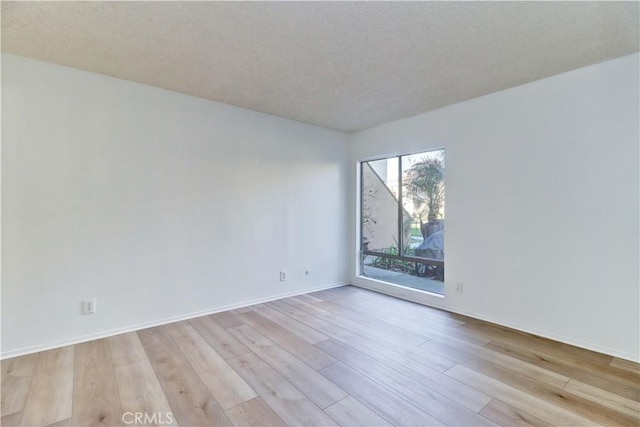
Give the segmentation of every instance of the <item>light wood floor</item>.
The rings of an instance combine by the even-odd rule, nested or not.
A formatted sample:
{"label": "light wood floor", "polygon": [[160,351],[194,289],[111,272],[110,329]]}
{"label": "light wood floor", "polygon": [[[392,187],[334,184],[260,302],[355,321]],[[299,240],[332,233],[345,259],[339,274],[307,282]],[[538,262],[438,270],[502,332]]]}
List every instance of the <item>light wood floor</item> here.
{"label": "light wood floor", "polygon": [[185,426],[230,425],[407,425],[416,426],[547,425],[564,426],[612,425],[640,426],[640,400],[639,368],[636,364],[545,339],[349,286],[264,304],[2,361],[2,425],[121,425],[135,421],[135,413],[147,414],[147,422]]}

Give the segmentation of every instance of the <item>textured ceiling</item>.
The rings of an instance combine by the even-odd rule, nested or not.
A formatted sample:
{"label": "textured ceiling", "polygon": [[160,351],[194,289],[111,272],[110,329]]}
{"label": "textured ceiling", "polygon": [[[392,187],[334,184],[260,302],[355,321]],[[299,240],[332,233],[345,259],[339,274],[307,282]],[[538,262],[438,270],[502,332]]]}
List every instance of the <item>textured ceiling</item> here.
{"label": "textured ceiling", "polygon": [[398,119],[630,53],[639,51],[639,2],[217,2],[2,2],[2,51],[130,80],[318,125],[351,131]]}

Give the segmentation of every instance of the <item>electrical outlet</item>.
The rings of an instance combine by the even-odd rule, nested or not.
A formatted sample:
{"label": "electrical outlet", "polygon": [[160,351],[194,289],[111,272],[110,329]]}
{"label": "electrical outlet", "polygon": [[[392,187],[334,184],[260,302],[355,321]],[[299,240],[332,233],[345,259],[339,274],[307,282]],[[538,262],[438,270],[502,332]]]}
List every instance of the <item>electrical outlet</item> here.
{"label": "electrical outlet", "polygon": [[286,281],[286,273],[285,271],[281,271],[280,274],[280,281]]}
{"label": "electrical outlet", "polygon": [[456,282],[456,293],[461,294],[463,293],[463,284],[462,282],[458,282],[457,284]]}
{"label": "electrical outlet", "polygon": [[308,270],[306,270],[305,273],[306,276],[310,275],[310,271]]}
{"label": "electrical outlet", "polygon": [[83,301],[83,314],[87,315],[88,314],[95,314],[96,310],[96,299],[94,298],[89,300]]}

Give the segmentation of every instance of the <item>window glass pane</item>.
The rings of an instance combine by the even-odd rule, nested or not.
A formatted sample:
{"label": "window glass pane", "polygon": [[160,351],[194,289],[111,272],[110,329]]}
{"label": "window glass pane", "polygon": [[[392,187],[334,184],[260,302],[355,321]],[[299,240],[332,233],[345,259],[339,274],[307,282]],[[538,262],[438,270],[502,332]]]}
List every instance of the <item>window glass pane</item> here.
{"label": "window glass pane", "polygon": [[398,254],[398,175],[398,157],[362,163],[362,249],[377,252]]}
{"label": "window glass pane", "polygon": [[444,155],[444,150],[428,152],[404,156],[402,157],[403,207],[410,215],[410,223],[407,228],[411,231],[411,236],[406,246],[405,255],[444,261],[444,205],[445,195],[444,176],[445,172]]}

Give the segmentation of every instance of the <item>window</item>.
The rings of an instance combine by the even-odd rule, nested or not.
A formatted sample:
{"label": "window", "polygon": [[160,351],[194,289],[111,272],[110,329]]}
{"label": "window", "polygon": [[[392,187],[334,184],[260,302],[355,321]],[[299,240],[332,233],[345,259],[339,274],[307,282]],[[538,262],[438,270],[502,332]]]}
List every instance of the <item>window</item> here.
{"label": "window", "polygon": [[361,258],[360,273],[364,276],[395,284],[436,293],[443,294],[444,281],[445,167],[444,149],[420,153],[362,162],[360,179],[361,189]]}

